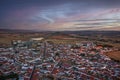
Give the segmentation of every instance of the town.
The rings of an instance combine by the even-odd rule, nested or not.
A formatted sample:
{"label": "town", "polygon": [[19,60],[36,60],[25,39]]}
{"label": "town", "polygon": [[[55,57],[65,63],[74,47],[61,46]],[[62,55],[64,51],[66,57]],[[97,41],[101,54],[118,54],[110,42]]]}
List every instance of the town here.
{"label": "town", "polygon": [[32,38],[29,40],[28,41],[16,40],[11,41],[11,47],[5,48],[0,48],[0,80],[119,80],[120,78],[120,63],[116,61],[113,60],[104,54],[104,53],[116,50],[118,50],[110,47],[103,47],[102,45],[98,45],[94,42],[90,41],[82,41],[78,43],[77,42],[74,44],[64,44],[62,43],[56,44],[53,42],[45,39],[41,37],[42,38]]}
{"label": "town", "polygon": [[0,80],[120,80],[120,0],[0,0]]}

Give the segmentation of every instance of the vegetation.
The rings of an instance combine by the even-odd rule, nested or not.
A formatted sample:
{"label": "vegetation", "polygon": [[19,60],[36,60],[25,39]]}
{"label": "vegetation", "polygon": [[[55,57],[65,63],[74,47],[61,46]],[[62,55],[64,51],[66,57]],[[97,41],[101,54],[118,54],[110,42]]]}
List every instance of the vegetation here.
{"label": "vegetation", "polygon": [[0,80],[12,79],[15,78],[17,80],[19,80],[19,78],[18,74],[11,72],[13,73],[11,73],[7,75],[2,75],[0,76]]}

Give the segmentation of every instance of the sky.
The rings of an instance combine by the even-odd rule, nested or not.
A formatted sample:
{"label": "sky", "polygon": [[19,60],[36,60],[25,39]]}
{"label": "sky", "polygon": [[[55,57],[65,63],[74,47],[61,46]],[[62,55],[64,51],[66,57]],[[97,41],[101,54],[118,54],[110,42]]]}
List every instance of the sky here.
{"label": "sky", "polygon": [[89,30],[115,30],[120,31],[120,0],[0,0],[0,29],[13,29],[28,30],[47,31],[70,31]]}

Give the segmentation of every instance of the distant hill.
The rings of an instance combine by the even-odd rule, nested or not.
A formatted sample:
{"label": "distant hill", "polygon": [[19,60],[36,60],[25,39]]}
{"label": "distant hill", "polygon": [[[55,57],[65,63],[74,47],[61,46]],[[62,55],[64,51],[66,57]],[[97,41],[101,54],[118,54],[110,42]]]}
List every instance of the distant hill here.
{"label": "distant hill", "polygon": [[24,30],[12,29],[0,29],[0,33],[22,33],[31,32],[35,32],[37,31],[29,30]]}
{"label": "distant hill", "polygon": [[114,36],[119,35],[120,35],[120,31],[63,31],[63,33],[70,34],[75,34],[83,36],[92,36],[90,35],[94,36],[98,35],[111,36],[116,35]]}
{"label": "distant hill", "polygon": [[12,29],[0,29],[0,33],[6,33],[4,32],[9,33],[26,33],[27,32],[34,33],[39,32],[37,33],[41,32],[50,33],[52,35],[64,35],[75,34],[83,36],[97,35],[113,36],[113,35],[117,36],[115,35],[120,35],[120,31],[88,31],[90,30],[86,31],[40,31],[30,30],[26,30]]}

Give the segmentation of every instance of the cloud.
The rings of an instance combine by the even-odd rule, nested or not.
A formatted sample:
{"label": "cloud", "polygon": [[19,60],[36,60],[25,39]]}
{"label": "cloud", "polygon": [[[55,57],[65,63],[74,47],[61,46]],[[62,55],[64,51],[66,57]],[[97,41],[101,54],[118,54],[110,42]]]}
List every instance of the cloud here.
{"label": "cloud", "polygon": [[48,17],[47,15],[43,14],[42,13],[41,18],[46,20],[47,22],[48,20],[48,24],[50,24],[54,23],[54,20],[53,19]]}
{"label": "cloud", "polygon": [[[80,30],[83,29],[101,29],[105,28],[107,29],[113,27],[118,26],[120,25],[116,24],[120,22],[120,8],[119,10],[120,4],[119,6],[120,0],[80,0],[0,0],[0,11],[1,9],[0,18],[0,28],[4,28],[6,26],[6,28],[18,28],[19,30],[19,27],[23,29],[42,29],[46,30],[51,29],[55,30],[60,29],[62,30],[67,29],[67,30],[76,29]],[[3,25],[4,27],[2,27]]]}

